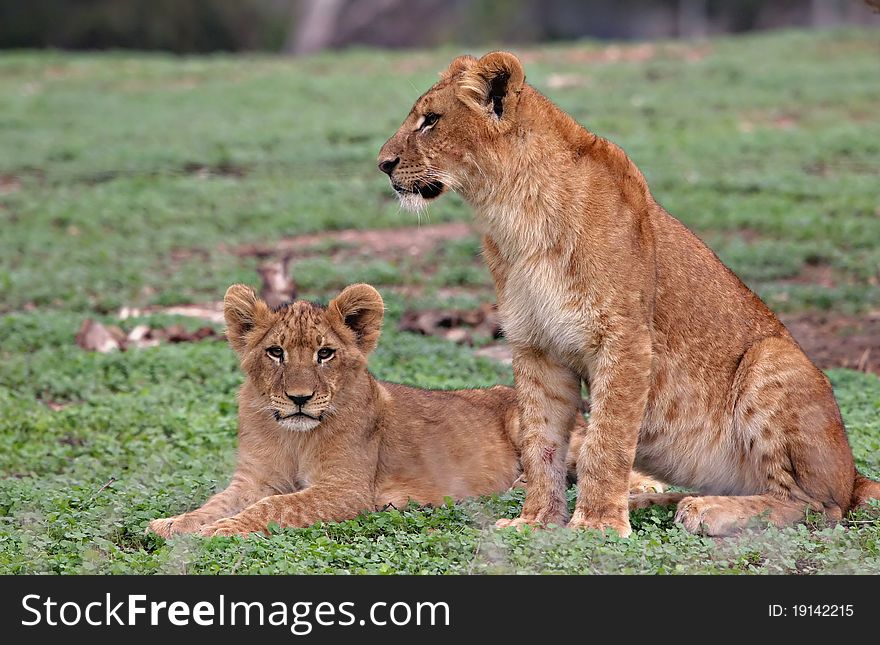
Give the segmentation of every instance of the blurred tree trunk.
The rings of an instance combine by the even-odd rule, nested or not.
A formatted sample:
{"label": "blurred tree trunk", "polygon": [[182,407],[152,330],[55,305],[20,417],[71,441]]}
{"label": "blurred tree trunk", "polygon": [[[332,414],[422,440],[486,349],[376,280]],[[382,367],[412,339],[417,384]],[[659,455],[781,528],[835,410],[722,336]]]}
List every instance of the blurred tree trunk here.
{"label": "blurred tree trunk", "polygon": [[826,27],[839,24],[841,20],[841,4],[836,0],[811,0],[810,5],[810,14],[812,27]]}
{"label": "blurred tree trunk", "polygon": [[346,0],[299,0],[299,11],[294,13],[289,34],[284,47],[285,52],[297,55],[313,53],[325,48],[332,42],[337,29],[337,25],[340,13]]}
{"label": "blurred tree trunk", "polygon": [[706,0],[679,0],[678,9],[677,24],[678,37],[683,38],[703,38],[707,36],[708,32],[708,9]]}
{"label": "blurred tree trunk", "polygon": [[298,15],[294,15],[289,35],[284,50],[288,53],[299,55],[314,53],[326,48],[346,43],[351,35],[368,28],[375,22],[399,6],[406,4],[406,0],[300,0]]}

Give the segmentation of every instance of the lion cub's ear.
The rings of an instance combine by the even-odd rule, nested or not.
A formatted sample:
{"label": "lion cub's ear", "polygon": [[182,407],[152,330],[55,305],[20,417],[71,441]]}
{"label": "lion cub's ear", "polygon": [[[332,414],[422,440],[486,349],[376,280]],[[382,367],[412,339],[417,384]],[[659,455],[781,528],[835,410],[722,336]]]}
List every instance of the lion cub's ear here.
{"label": "lion cub's ear", "polygon": [[366,355],[375,348],[379,338],[384,312],[384,303],[378,291],[370,285],[364,284],[356,284],[347,287],[334,299],[328,304],[328,314],[354,332],[359,349]]}
{"label": "lion cub's ear", "polygon": [[524,71],[518,58],[513,53],[498,51],[487,54],[462,71],[460,86],[460,98],[480,109],[490,109],[495,118],[500,120],[512,113],[525,81]]}
{"label": "lion cub's ear", "polygon": [[229,287],[224,297],[224,315],[227,325],[227,337],[231,345],[236,352],[241,353],[247,348],[247,335],[256,327],[264,324],[270,318],[271,313],[266,303],[258,298],[253,289],[243,284],[235,284]]}
{"label": "lion cub's ear", "polygon": [[472,67],[477,61],[477,59],[469,55],[462,55],[453,60],[445,71],[441,72],[440,77],[445,80],[457,76],[464,71]]}

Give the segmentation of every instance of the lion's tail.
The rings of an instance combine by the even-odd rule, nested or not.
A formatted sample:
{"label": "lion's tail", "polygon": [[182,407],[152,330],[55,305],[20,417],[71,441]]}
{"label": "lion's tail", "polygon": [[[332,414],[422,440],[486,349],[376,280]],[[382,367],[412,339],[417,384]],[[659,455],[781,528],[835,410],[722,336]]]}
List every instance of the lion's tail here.
{"label": "lion's tail", "polygon": [[868,478],[856,472],[851,507],[854,509],[859,506],[863,505],[871,499],[876,499],[880,500],[880,482]]}

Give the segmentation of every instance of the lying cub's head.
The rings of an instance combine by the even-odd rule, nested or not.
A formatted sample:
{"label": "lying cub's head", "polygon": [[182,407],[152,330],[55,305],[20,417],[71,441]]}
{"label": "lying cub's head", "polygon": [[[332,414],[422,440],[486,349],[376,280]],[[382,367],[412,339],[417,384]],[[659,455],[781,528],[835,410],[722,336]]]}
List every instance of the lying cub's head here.
{"label": "lying cub's head", "polygon": [[381,296],[373,287],[363,284],[350,285],[325,307],[301,300],[272,310],[247,286],[235,283],[227,291],[223,302],[228,340],[240,357],[242,368],[263,398],[262,403],[282,426],[291,430],[306,431],[313,429],[335,411],[334,400],[353,382],[365,373],[368,355],[375,347],[379,337],[384,308]]}
{"label": "lying cub's head", "polygon": [[511,53],[494,51],[478,60],[470,56],[456,58],[434,86],[418,99],[400,128],[383,146],[378,157],[379,168],[388,175],[404,206],[414,210],[423,208],[428,200],[438,197],[447,187],[463,192],[466,196],[483,177],[485,167],[504,155],[505,135],[513,131],[520,95],[526,83],[520,61]]}

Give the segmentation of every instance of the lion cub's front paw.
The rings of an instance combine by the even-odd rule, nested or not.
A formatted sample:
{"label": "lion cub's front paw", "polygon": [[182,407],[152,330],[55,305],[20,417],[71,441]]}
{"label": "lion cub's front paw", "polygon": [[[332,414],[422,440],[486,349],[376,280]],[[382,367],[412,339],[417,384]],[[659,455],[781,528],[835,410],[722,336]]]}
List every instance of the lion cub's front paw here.
{"label": "lion cub's front paw", "polygon": [[568,528],[577,529],[597,530],[607,534],[609,531],[613,531],[623,538],[630,536],[632,532],[627,511],[613,515],[588,516],[577,510],[568,525]]}
{"label": "lion cub's front paw", "polygon": [[201,529],[200,534],[206,537],[242,535],[244,536],[265,531],[264,527],[259,527],[249,523],[244,522],[234,517],[229,518],[224,518],[206,526]]}
{"label": "lion cub's front paw", "polygon": [[151,521],[148,525],[148,531],[151,531],[164,538],[168,539],[175,535],[197,532],[201,528],[202,524],[198,519],[191,517],[186,514],[176,516],[167,518],[159,518]]}

